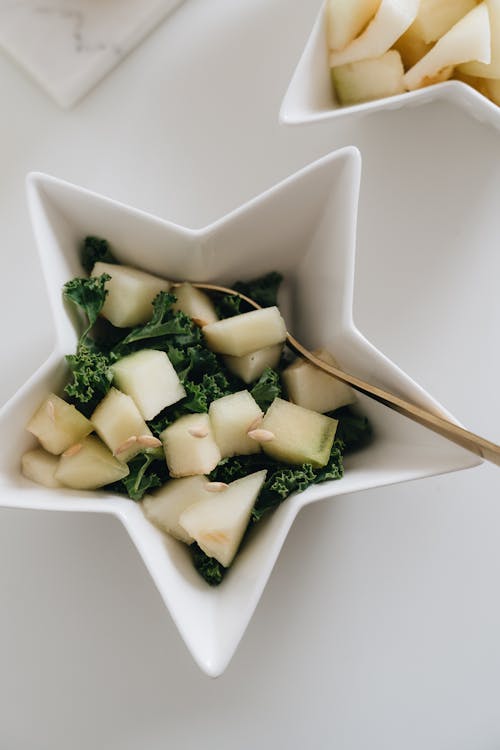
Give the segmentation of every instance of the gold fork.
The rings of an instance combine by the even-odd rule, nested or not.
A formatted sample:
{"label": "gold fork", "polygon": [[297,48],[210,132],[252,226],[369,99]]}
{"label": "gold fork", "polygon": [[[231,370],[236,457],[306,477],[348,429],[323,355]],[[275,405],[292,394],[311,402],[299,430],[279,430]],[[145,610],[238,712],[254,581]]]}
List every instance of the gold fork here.
{"label": "gold fork", "polygon": [[[322,361],[306,348],[291,334],[287,332],[287,343],[292,350],[322,370],[361,393],[369,397],[471,452],[492,463],[500,466],[500,446],[455,424],[447,419],[436,415],[431,412],[381,388],[373,385],[336,367]],[[193,286],[203,290],[235,295],[239,297],[256,309],[261,309],[260,305],[245,295],[233,289],[218,285],[206,283],[193,283]]]}

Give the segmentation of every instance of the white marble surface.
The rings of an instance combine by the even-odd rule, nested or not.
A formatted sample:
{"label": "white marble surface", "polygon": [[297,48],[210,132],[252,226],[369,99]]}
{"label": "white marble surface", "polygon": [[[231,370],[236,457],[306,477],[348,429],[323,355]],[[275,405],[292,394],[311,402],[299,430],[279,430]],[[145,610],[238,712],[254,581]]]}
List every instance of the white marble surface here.
{"label": "white marble surface", "polygon": [[62,107],[71,107],[83,96],[160,22],[182,0],[0,0],[0,47],[21,65],[54,99]]}

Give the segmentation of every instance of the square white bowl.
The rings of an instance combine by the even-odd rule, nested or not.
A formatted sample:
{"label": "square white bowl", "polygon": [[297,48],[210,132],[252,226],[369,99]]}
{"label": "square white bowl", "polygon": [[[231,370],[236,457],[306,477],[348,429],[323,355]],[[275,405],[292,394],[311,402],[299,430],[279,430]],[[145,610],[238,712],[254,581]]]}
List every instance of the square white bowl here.
{"label": "square white bowl", "polygon": [[281,105],[279,116],[280,123],[286,125],[297,125],[339,120],[346,117],[361,117],[375,112],[423,105],[439,99],[455,102],[480,121],[489,123],[500,129],[500,108],[470,86],[460,81],[447,81],[417,90],[354,105],[344,106],[336,101],[331,81],[328,57],[326,26],[326,10],[327,0],[322,5],[314,23],[313,28],[292,77]]}
{"label": "square white bowl", "polygon": [[69,279],[82,273],[79,258],[80,243],[88,233],[108,238],[118,259],[172,279],[231,282],[250,278],[274,269],[285,273],[281,303],[288,326],[307,346],[323,345],[333,350],[344,368],[428,408],[446,414],[436,402],[362,336],[352,318],[356,220],[361,160],[356,148],[344,148],[318,160],[231,213],[203,229],[187,229],[48,176],[33,173],[27,181],[30,210],[54,321],[54,348],[48,359],[0,412],[0,431],[4,445],[0,458],[0,505],[21,508],[113,514],[123,522],[195,660],[206,673],[215,677],[225,670],[246,628],[297,513],[308,503],[342,494],[469,467],[481,462],[474,456],[366,398],[359,398],[360,409],[371,418],[376,437],[370,446],[346,459],[344,479],[313,486],[291,497],[254,530],[221,586],[211,589],[194,570],[187,547],[160,532],[145,519],[139,504],[104,491],[90,492],[45,489],[21,477],[19,456],[34,443],[24,426],[48,390],[60,390],[67,374],[63,355],[75,351],[77,322],[62,300],[61,287]]}

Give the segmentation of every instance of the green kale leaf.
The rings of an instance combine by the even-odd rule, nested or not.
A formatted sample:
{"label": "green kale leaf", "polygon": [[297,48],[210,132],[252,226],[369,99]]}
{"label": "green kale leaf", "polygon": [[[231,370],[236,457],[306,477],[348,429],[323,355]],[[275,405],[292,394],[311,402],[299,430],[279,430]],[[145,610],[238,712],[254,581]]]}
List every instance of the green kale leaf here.
{"label": "green kale leaf", "polygon": [[90,274],[95,263],[99,261],[112,264],[116,264],[117,262],[110,250],[107,240],[92,236],[87,236],[84,240],[81,252],[81,257],[82,265],[85,271]]}
{"label": "green kale leaf", "polygon": [[111,386],[112,376],[107,357],[85,345],[80,345],[76,354],[66,356],[72,375],[72,381],[65,386],[65,391],[71,399],[86,416],[90,415],[97,404],[106,394]]}
{"label": "green kale leaf", "polygon": [[82,309],[86,316],[88,321],[88,325],[79,338],[80,343],[84,342],[88,335],[92,327],[95,323],[104,304],[107,293],[105,286],[106,282],[111,278],[108,274],[102,274],[101,276],[88,278],[75,278],[69,281],[64,285],[63,290],[64,296],[74,304]]}
{"label": "green kale leaf", "polygon": [[190,547],[194,566],[199,573],[210,586],[218,586],[222,581],[226,571],[226,568],[214,558],[207,556],[195,542]]}
{"label": "green kale leaf", "polygon": [[234,286],[234,289],[250,298],[262,307],[268,307],[277,305],[277,296],[280,285],[283,280],[283,276],[279,273],[274,271],[258,278],[247,282],[238,281]]}
{"label": "green kale leaf", "polygon": [[251,394],[261,409],[265,412],[273,401],[282,394],[282,390],[279,373],[274,369],[267,367],[262,374],[251,390]]}
{"label": "green kale leaf", "polygon": [[215,303],[215,308],[217,316],[221,319],[232,317],[252,309],[251,306],[244,302],[238,295],[226,294],[218,297]]}
{"label": "green kale leaf", "polygon": [[147,450],[132,458],[128,463],[129,469],[129,473],[126,477],[119,481],[107,486],[106,489],[127,495],[131,499],[137,502],[141,500],[145,493],[163,485],[168,479],[168,474],[165,463],[164,456],[160,455],[158,451],[154,450],[149,451]]}
{"label": "green kale leaf", "polygon": [[362,448],[369,444],[373,437],[373,429],[367,417],[358,415],[351,407],[345,406],[330,413],[327,415],[339,420],[339,423],[335,437],[344,443],[345,453],[349,453]]}

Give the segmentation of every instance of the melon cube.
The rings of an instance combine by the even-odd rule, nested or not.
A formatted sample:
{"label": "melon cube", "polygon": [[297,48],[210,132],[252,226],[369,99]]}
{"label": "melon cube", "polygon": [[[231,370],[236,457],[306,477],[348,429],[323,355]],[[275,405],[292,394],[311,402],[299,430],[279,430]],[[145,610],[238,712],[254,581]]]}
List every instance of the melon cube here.
{"label": "melon cube", "polygon": [[121,461],[127,462],[144,448],[144,444],[137,441],[137,438],[146,436],[153,437],[151,432],[138,409],[133,398],[112,387],[105,398],[100,402],[91,416],[91,420],[98,435],[117,458]]}
{"label": "melon cube", "polygon": [[199,289],[186,282],[176,287],[173,291],[178,300],[172,305],[172,309],[182,311],[196,322],[198,325],[203,326],[218,320],[214,305],[210,297]]}
{"label": "melon cube", "polygon": [[172,477],[179,477],[206,474],[210,473],[222,458],[213,434],[208,414],[194,414],[182,417],[177,420],[160,434],[160,438],[163,442],[168,469]]}
{"label": "melon cube", "polygon": [[283,348],[283,344],[276,344],[239,357],[229,355],[225,355],[223,358],[228,369],[248,384],[259,378],[267,367],[274,368],[278,366]]}
{"label": "melon cube", "polygon": [[[305,359],[299,358],[282,372],[282,378],[290,401],[305,408],[322,413],[328,412],[352,403],[356,400],[355,394],[352,388],[319,369]],[[337,367],[335,359],[329,352],[323,349],[318,349],[312,353],[326,363]]]}
{"label": "melon cube", "polygon": [[47,452],[58,455],[93,431],[93,424],[73,406],[51,392],[43,402],[28,424],[26,429],[36,437]]}
{"label": "melon cube", "polygon": [[247,389],[215,400],[210,404],[209,415],[215,439],[221,454],[222,458],[238,455],[247,455],[260,452],[260,444],[248,436],[249,431],[259,426],[262,420],[263,412]]}
{"label": "melon cube", "polygon": [[347,46],[367,25],[379,8],[381,0],[328,0],[326,8],[327,38],[329,49],[340,50]]}
{"label": "melon cube", "polygon": [[396,50],[391,50],[380,57],[367,59],[345,64],[331,69],[332,82],[335,90],[336,96],[340,104],[350,105],[399,94],[405,91],[403,80],[404,70],[400,54]]}
{"label": "melon cube", "polygon": [[80,444],[76,444],[61,455],[57,469],[55,473],[55,478],[64,485],[73,489],[92,490],[120,480],[129,474],[128,465],[115,458],[109,450],[97,436],[90,436],[83,439]]}
{"label": "melon cube", "polygon": [[424,42],[429,43],[437,41],[445,34],[464,16],[477,5],[476,0],[420,0],[417,16],[415,20],[410,28],[421,37]]}
{"label": "melon cube", "polygon": [[59,462],[58,457],[46,451],[42,448],[37,448],[27,452],[22,456],[21,463],[22,474],[29,479],[39,484],[49,488],[58,488],[63,486],[54,476]]}
{"label": "melon cube", "polygon": [[264,452],[277,460],[292,464],[310,463],[315,468],[325,466],[329,459],[337,427],[338,421],[324,415],[291,403],[277,397],[268,409],[262,424],[262,430],[271,433],[272,437],[261,444]]}
{"label": "melon cube", "polygon": [[112,277],[105,286],[108,292],[100,314],[117,327],[130,327],[142,324],[151,319],[153,312],[152,302],[160,291],[168,291],[171,286],[170,282],[161,278],[128,266],[111,264],[99,261],[94,264],[91,276],[99,276],[105,273]]}
{"label": "melon cube", "polygon": [[205,476],[196,475],[179,479],[173,479],[153,494],[144,497],[142,504],[145,515],[156,527],[183,542],[191,544],[194,540],[179,523],[179,517],[187,508],[201,500],[209,498],[213,495],[206,488],[208,481]]}
{"label": "melon cube", "polygon": [[185,397],[186,393],[173,366],[166,353],[161,351],[144,349],[122,358],[111,367],[113,374],[113,382],[120,390],[132,397],[144,419],[149,420],[155,417],[161,410]]}
{"label": "melon cube", "polygon": [[232,562],[237,551],[250,520],[252,510],[266,477],[266,470],[262,470],[235,481],[220,491],[212,493],[210,497],[192,505],[182,513],[179,519],[180,524],[208,556],[216,558],[223,566],[228,567]]}
{"label": "melon cube", "polygon": [[489,17],[491,38],[491,58],[489,63],[475,61],[467,62],[460,66],[460,71],[470,76],[475,76],[490,79],[500,79],[500,0],[486,0]]}
{"label": "melon cube", "polygon": [[207,346],[215,352],[235,356],[242,356],[263,348],[272,346],[285,341],[286,337],[286,328],[285,323],[277,307],[272,307],[256,310],[212,323],[202,328]]}

